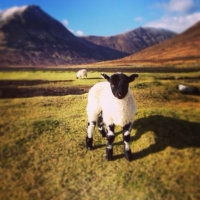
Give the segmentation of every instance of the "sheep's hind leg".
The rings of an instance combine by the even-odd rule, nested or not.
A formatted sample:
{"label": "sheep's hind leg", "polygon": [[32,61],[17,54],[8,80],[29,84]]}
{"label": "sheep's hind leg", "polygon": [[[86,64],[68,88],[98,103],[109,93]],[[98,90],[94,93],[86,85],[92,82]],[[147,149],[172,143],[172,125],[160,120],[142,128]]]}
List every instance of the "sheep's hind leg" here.
{"label": "sheep's hind leg", "polygon": [[93,144],[92,146],[93,142],[93,135],[94,129],[96,125],[96,122],[94,121],[90,121],[92,122],[88,122],[87,126],[87,130],[86,143],[86,147],[88,150],[92,150],[93,148]]}
{"label": "sheep's hind leg", "polygon": [[107,136],[106,152],[106,157],[108,161],[111,161],[113,157],[113,143],[115,138],[114,131],[114,126],[115,128],[114,124],[112,125],[107,126],[107,133],[106,138]]}
{"label": "sheep's hind leg", "polygon": [[124,152],[125,156],[128,161],[131,161],[132,157],[130,146],[129,144],[130,140],[130,133],[132,128],[132,124],[131,123],[126,125],[123,127],[123,132],[124,148]]}
{"label": "sheep's hind leg", "polygon": [[102,111],[98,116],[98,122],[97,120],[98,127],[98,129],[99,133],[103,136],[101,137],[106,137],[106,133],[104,128],[104,124],[102,115]]}

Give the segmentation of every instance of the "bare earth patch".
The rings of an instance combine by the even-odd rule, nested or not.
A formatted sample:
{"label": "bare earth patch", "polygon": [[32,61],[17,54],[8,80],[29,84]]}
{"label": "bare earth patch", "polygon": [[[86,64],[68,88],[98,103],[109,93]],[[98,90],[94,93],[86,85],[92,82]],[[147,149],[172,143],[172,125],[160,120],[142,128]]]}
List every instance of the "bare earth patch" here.
{"label": "bare earth patch", "polygon": [[[61,82],[70,82],[74,80],[57,81],[37,80],[1,80],[0,83],[0,98],[16,98],[25,97],[44,96],[62,96],[72,94],[83,94],[89,91],[89,87],[84,86],[78,87],[43,87],[40,85],[44,84],[54,83]],[[36,88],[30,86],[34,86],[35,85],[39,85],[41,86]]]}

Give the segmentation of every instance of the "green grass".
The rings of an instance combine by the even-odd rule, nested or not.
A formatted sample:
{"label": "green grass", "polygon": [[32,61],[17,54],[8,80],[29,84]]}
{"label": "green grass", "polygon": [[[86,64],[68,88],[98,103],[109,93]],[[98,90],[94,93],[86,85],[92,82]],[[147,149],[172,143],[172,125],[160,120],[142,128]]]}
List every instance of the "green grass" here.
{"label": "green grass", "polygon": [[[60,96],[43,96],[27,98],[16,98],[0,99],[0,195],[0,199],[124,199],[145,200],[154,199],[159,200],[168,199],[173,200],[200,199],[200,174],[199,170],[200,160],[200,96],[180,94],[176,89],[176,85],[183,82],[200,88],[200,81],[187,82],[183,80],[167,80],[157,79],[161,76],[198,76],[199,72],[183,74],[154,74],[148,73],[140,74],[139,78],[129,86],[135,98],[138,110],[131,136],[131,147],[133,155],[133,161],[129,162],[124,158],[122,137],[120,127],[116,127],[116,137],[114,147],[114,161],[108,162],[105,158],[105,141],[96,130],[94,136],[95,151],[86,151],[85,142],[87,118],[85,110],[87,102],[87,94]],[[104,81],[98,77],[100,72],[91,72],[88,80],[75,80],[75,72],[58,71],[44,71],[24,72],[0,72],[0,79],[57,80],[74,80],[70,83],[59,82],[54,87],[69,87],[92,86],[95,82]],[[52,87],[52,83],[47,84],[36,87]],[[37,86],[24,86],[28,88]]]}

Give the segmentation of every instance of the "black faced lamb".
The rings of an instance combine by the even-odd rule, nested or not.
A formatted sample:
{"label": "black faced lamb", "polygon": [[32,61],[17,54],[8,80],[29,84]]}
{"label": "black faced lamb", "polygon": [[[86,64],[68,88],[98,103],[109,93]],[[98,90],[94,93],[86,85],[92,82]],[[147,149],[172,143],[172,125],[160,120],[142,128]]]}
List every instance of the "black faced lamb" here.
{"label": "black faced lamb", "polygon": [[106,137],[107,141],[106,148],[106,157],[109,161],[113,159],[113,144],[115,137],[114,131],[115,125],[121,126],[123,130],[124,152],[126,159],[130,161],[131,159],[131,151],[129,143],[130,141],[130,134],[137,109],[133,96],[130,91],[129,87],[129,83],[135,80],[138,76],[138,74],[133,74],[129,76],[122,73],[116,73],[110,76],[106,74],[102,73],[102,77],[108,80],[108,82],[100,82],[94,85],[90,90],[88,94],[88,102],[86,110],[87,110],[88,120],[87,128],[86,145],[87,149],[89,150],[93,149],[93,134],[95,126],[98,125],[98,129],[102,136]]}

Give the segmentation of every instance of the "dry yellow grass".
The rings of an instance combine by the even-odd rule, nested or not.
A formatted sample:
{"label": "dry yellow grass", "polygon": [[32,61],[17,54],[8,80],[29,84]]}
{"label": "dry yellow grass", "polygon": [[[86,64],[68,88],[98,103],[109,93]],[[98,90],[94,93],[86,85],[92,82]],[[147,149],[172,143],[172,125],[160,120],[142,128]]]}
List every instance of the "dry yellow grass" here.
{"label": "dry yellow grass", "polygon": [[[131,137],[131,147],[133,154],[133,162],[127,162],[123,154],[123,144],[119,126],[117,128],[114,149],[114,161],[108,163],[105,158],[105,141],[96,130],[94,137],[94,143],[96,147],[94,151],[86,151],[85,142],[87,118],[85,111],[87,100],[87,94],[60,96],[44,96],[28,98],[18,98],[0,99],[0,176],[0,199],[102,199],[132,199],[136,200],[155,199],[159,200],[168,199],[191,199],[196,200],[200,198],[199,184],[200,180],[199,166],[200,162],[200,96],[180,94],[176,89],[176,85],[180,82],[190,84],[200,88],[200,84],[198,80],[191,83],[186,80],[162,80],[158,77],[175,76],[199,76],[199,73],[175,74],[157,74],[141,73],[138,79],[130,85],[131,90],[135,97],[138,109]],[[49,76],[37,71],[37,75],[45,76],[47,80],[62,79],[74,79],[72,86],[81,85],[89,86],[99,81],[104,81],[98,78],[99,72],[91,73],[91,79],[85,80],[75,80],[73,72],[65,72],[61,73],[49,72]],[[26,78],[34,80],[34,74],[29,73]],[[60,82],[50,88],[59,87],[64,83]],[[38,89],[44,87],[40,85]]]}

